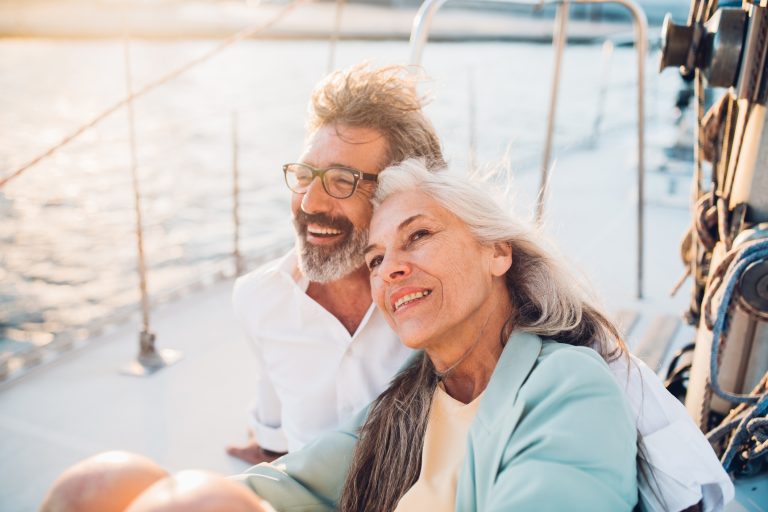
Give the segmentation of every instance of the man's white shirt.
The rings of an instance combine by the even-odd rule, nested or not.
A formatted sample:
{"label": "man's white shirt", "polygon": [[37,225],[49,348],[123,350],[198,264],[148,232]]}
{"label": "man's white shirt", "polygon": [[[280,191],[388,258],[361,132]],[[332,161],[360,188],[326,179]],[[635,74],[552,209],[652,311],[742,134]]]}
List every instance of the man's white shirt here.
{"label": "man's white shirt", "polygon": [[628,403],[634,415],[640,439],[641,452],[639,456],[642,464],[650,474],[650,479],[639,479],[640,509],[644,512],[662,512],[683,510],[703,500],[702,512],[719,512],[734,498],[734,486],[705,437],[695,424],[682,404],[666,390],[657,375],[644,363],[633,355],[628,358],[622,356],[612,361],[609,366],[620,388],[624,390]]}
{"label": "man's white shirt", "polygon": [[292,250],[287,254],[236,280],[233,296],[235,312],[254,348],[256,364],[257,389],[251,412],[251,426],[260,445],[266,449],[280,452],[297,450],[325,431],[335,428],[355,412],[366,406],[384,390],[411,352],[401,344],[380,312],[372,304],[355,333],[351,335],[340,321],[306,294],[309,282],[298,270],[296,252]]}

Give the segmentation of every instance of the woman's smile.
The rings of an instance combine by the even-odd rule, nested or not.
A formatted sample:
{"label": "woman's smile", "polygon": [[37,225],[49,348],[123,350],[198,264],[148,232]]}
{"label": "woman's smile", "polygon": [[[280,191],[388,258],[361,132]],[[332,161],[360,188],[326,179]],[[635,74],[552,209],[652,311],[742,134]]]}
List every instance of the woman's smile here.
{"label": "woman's smile", "polygon": [[402,288],[391,294],[390,301],[392,312],[396,314],[416,305],[426,299],[433,292],[429,289],[408,287],[406,288]]}

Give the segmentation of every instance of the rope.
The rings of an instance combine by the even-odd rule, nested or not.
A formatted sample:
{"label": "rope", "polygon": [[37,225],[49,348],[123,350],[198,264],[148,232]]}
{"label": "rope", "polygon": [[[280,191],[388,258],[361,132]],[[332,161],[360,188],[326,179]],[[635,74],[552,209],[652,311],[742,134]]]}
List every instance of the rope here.
{"label": "rope", "polygon": [[[760,400],[753,407],[742,404],[736,408],[723,421],[720,425],[708,433],[707,437],[710,443],[715,444],[726,438],[733,430],[733,434],[721,457],[721,461],[726,470],[732,471],[736,456],[740,454],[743,460],[755,460],[768,454],[768,415],[768,393],[764,392]],[[761,389],[764,391],[768,374],[761,384],[752,391],[757,394]],[[754,440],[754,447],[749,447],[749,440]]]}
{"label": "rope", "polygon": [[253,36],[260,32],[269,28],[281,20],[299,5],[313,0],[292,0],[292,2],[283,7],[270,19],[242,30],[230,36],[204,54],[171,71],[151,82],[104,110],[89,121],[66,136],[60,141],[43,152],[14,170],[6,176],[0,179],[0,189],[13,180],[19,177],[26,171],[52,155],[57,151],[68,144],[118,110],[127,105],[134,100],[175,79],[201,64],[207,61],[231,45],[242,40]]}
{"label": "rope", "polygon": [[723,337],[727,332],[730,317],[729,312],[734,290],[744,270],[752,263],[768,258],[768,240],[762,239],[745,244],[729,258],[732,262],[722,280],[725,285],[721,301],[718,307],[716,319],[713,324],[712,333],[713,338],[710,363],[711,387],[716,394],[727,401],[739,403],[754,403],[762,397],[754,394],[743,395],[730,393],[722,390],[717,380],[718,369],[718,356]]}
{"label": "rope", "polygon": [[[713,274],[719,281],[711,285],[712,291],[708,291],[705,304],[712,301],[712,297],[717,289],[723,287],[722,299],[717,309],[717,314],[712,326],[712,344],[710,356],[710,388],[717,395],[727,401],[740,404],[720,425],[708,433],[707,437],[713,444],[723,439],[733,430],[733,434],[722,456],[721,461],[726,469],[731,472],[737,455],[741,454],[742,459],[753,460],[768,454],[768,392],[766,386],[768,375],[762,379],[761,383],[749,394],[738,394],[725,391],[720,386],[718,379],[720,357],[725,336],[728,332],[731,308],[734,291],[745,269],[751,264],[768,258],[768,240],[764,239],[747,243],[739,249],[729,253]],[[721,280],[719,277],[727,265],[727,270]],[[748,447],[750,440],[754,440],[754,447]]]}

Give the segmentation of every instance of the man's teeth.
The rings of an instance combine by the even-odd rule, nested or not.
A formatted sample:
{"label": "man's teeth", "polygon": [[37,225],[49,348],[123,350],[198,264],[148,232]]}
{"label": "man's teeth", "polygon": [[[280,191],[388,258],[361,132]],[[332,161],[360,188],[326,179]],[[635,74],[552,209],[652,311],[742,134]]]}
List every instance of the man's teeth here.
{"label": "man's teeth", "polygon": [[308,229],[308,232],[314,235],[336,235],[341,234],[341,231],[331,228],[325,227],[320,228],[312,228]]}
{"label": "man's teeth", "polygon": [[423,290],[423,291],[411,293],[400,298],[396,301],[394,309],[396,310],[405,304],[409,302],[426,296],[432,292],[429,290]]}

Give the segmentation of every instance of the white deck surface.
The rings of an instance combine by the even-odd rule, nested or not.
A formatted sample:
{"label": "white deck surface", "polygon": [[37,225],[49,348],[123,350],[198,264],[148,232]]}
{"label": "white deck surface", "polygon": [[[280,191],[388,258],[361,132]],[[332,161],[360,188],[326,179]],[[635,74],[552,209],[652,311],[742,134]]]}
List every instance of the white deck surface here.
{"label": "white deck surface", "polygon": [[153,323],[160,347],[180,349],[185,357],[180,362],[147,378],[128,377],[118,373],[118,368],[136,356],[138,325],[127,325],[46,367],[39,368],[0,390],[0,511],[17,512],[35,510],[49,485],[64,468],[89,455],[108,449],[124,449],[148,455],[169,469],[200,468],[227,474],[239,472],[248,466],[224,454],[224,444],[245,440],[245,413],[253,380],[250,375],[252,355],[234,320],[230,305],[231,282],[222,282],[208,290],[161,309],[155,313]]}

